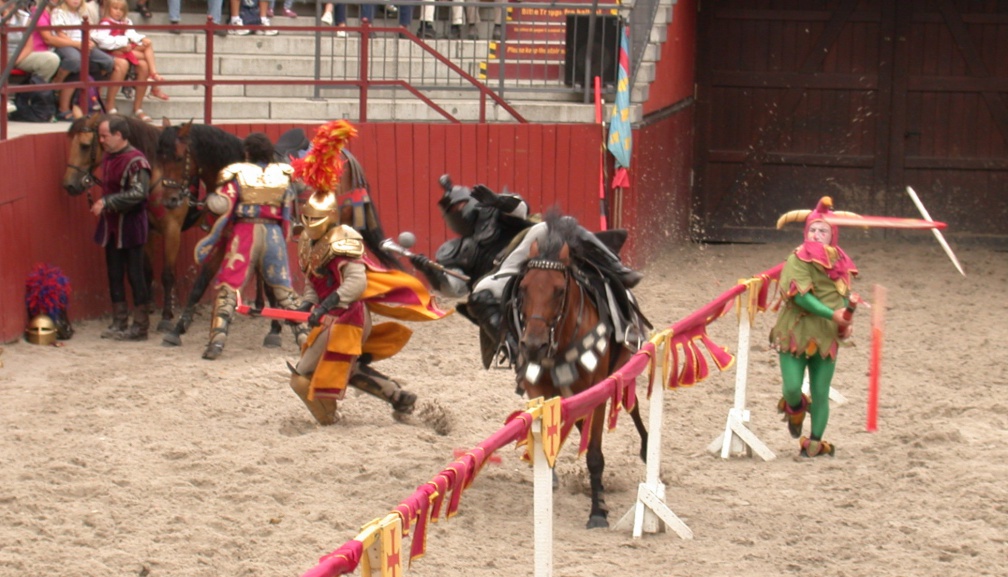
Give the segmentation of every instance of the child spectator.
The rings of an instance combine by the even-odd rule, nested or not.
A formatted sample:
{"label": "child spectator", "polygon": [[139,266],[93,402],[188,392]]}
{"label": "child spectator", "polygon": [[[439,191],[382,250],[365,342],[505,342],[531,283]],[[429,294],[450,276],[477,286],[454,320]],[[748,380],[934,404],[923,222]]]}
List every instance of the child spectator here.
{"label": "child spectator", "polygon": [[[133,23],[128,17],[128,6],[126,0],[105,0],[103,7],[103,17],[98,28],[96,28],[92,36],[99,48],[111,54],[118,60],[124,60],[134,66],[137,80],[141,82],[148,80],[164,81],[156,71],[154,49],[151,40],[131,27]],[[134,94],[133,115],[149,123],[152,119],[141,109],[146,90],[146,86],[138,85]],[[150,88],[150,96],[164,100],[170,99],[156,84]],[[106,106],[111,111],[110,106],[115,106],[111,96]],[[109,87],[110,94],[114,88]]]}
{"label": "child spectator", "polygon": [[[79,28],[70,28],[65,30],[47,31],[39,31],[43,41],[54,48],[61,60],[60,69],[66,71],[66,76],[81,73],[81,58],[82,34]],[[117,61],[112,56],[98,48],[93,38],[89,38],[89,73],[97,80],[123,81],[128,71],[128,62],[121,59]],[[42,22],[45,15],[39,21],[38,26],[64,26],[81,27],[85,15],[90,16],[89,9],[82,0],[64,0],[54,5],[51,1],[47,8],[51,7],[50,16],[51,22]],[[71,100],[75,88],[70,87],[59,90],[57,120],[72,121]],[[114,110],[114,97],[119,87],[112,87],[106,100],[106,111]]]}

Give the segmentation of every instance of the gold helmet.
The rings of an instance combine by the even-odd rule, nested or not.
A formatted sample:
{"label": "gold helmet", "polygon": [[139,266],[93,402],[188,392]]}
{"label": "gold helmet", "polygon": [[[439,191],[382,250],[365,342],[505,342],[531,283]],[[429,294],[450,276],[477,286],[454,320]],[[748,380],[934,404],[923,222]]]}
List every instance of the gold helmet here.
{"label": "gold helmet", "polygon": [[57,330],[54,322],[48,315],[37,315],[30,320],[25,331],[25,337],[27,341],[34,344],[47,345],[51,345],[55,343],[57,339]]}
{"label": "gold helmet", "polygon": [[303,205],[301,218],[305,233],[312,240],[318,240],[332,227],[340,224],[339,207],[335,193],[329,192],[315,191]]}

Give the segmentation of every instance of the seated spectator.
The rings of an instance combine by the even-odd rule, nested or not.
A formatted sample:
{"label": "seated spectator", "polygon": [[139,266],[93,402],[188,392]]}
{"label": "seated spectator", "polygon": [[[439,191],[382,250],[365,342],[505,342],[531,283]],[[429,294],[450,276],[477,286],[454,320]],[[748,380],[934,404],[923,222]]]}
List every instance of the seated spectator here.
{"label": "seated spectator", "polygon": [[[38,76],[48,83],[53,79],[59,69],[60,57],[36,35],[32,35],[21,50],[16,51],[23,38],[23,32],[11,32],[8,36],[8,59],[14,61],[14,66],[28,74]],[[31,13],[21,9],[14,10],[14,4],[10,3],[4,13],[4,17],[14,11],[7,23],[12,27],[25,27],[31,22]]]}
{"label": "seated spectator", "polygon": [[[60,58],[60,69],[65,72],[64,78],[81,73],[81,47],[82,35],[80,29],[72,28],[65,30],[43,30],[38,31],[43,41],[48,45],[53,47]],[[45,8],[50,13],[41,15],[38,26],[81,26],[85,15],[90,16],[88,7],[80,0],[63,0],[55,4],[51,1]],[[128,63],[124,60],[117,61],[112,56],[98,48],[93,38],[89,38],[89,74],[97,80],[123,81],[128,71]],[[59,90],[57,120],[72,121],[71,101],[75,88],[70,87]],[[106,112],[114,112],[114,97],[118,90],[116,86],[106,100]],[[57,72],[56,79],[61,75]]]}
{"label": "seated spectator", "polygon": [[[336,37],[346,37],[345,31],[338,29],[346,25],[346,3],[340,3],[336,4],[328,3],[324,7],[324,12],[321,18],[321,22],[328,25],[333,25],[337,26]],[[404,6],[399,10],[393,4],[383,3],[383,11],[386,16],[398,14],[398,21],[400,26],[407,29],[412,19],[412,6]],[[360,4],[360,18],[361,22],[375,23],[376,4]]]}
{"label": "seated spectator", "polygon": [[[458,0],[448,0],[451,2],[450,15],[451,25],[448,33],[441,38],[458,39],[463,38],[462,29],[463,25],[468,21],[468,27],[465,37],[470,40],[479,40],[478,25],[481,21],[478,6],[466,6],[463,11],[463,4]],[[434,2],[427,2],[421,7],[420,20],[416,35],[421,38],[430,39],[438,38],[434,26],[436,6]],[[496,7],[495,25],[493,33],[493,39],[500,39],[500,35],[502,19],[502,10]]]}
{"label": "seated spectator", "polygon": [[[244,3],[248,6],[253,6],[253,0],[229,0],[231,15],[229,23],[232,26],[242,27],[251,25],[260,27],[258,32],[267,36],[273,36],[278,34],[277,30],[271,28],[271,21],[268,15],[268,0],[258,0],[258,23],[253,21],[245,22],[241,15],[241,4]],[[247,28],[238,28],[227,31],[229,34],[241,36],[250,34],[251,30]]]}
{"label": "seated spectator", "polygon": [[[282,14],[287,17],[293,19],[297,18],[298,14],[293,9],[294,0],[284,0]],[[275,0],[269,0],[269,6],[267,14],[270,18],[274,17]]]}
{"label": "seated spectator", "polygon": [[[149,38],[132,28],[133,22],[127,17],[128,7],[126,0],[105,0],[102,20],[92,35],[99,48],[111,54],[117,59],[124,59],[134,67],[137,80],[143,82],[148,80],[163,81],[162,77],[156,71],[154,50],[152,42]],[[138,85],[134,92],[133,115],[138,118],[147,122],[153,121],[142,109],[142,102],[146,93],[146,86]],[[155,84],[150,91],[151,96],[168,101],[168,96]]]}

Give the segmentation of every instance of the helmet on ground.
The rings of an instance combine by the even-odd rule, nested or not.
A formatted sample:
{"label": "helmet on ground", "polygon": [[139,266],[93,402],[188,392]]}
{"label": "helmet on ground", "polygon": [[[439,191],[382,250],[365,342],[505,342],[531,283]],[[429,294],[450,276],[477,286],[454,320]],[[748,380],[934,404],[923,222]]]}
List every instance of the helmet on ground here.
{"label": "helmet on ground", "polygon": [[51,345],[55,343],[57,339],[57,327],[53,320],[47,315],[35,315],[29,322],[25,332],[25,338],[29,343],[43,345]]}

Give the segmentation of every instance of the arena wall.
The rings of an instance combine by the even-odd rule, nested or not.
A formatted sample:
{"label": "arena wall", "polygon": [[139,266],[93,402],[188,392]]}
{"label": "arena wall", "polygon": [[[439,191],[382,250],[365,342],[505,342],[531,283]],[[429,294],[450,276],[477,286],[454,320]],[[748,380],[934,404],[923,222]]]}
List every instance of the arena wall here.
{"label": "arena wall", "polygon": [[[601,161],[601,131],[594,125],[378,124],[359,124],[359,137],[349,146],[365,167],[386,233],[393,237],[403,230],[413,230],[419,239],[415,250],[430,254],[448,237],[434,202],[441,194],[436,179],[449,172],[457,183],[484,183],[498,191],[505,188],[525,195],[534,211],[544,211],[554,204],[592,229],[599,228],[598,178]],[[20,338],[27,320],[24,302],[24,280],[36,262],[58,266],[71,281],[70,319],[94,318],[110,311],[103,253],[92,241],[95,219],[88,213],[86,197],[69,197],[59,184],[65,169],[68,140],[64,133],[23,136],[0,142],[0,243],[0,266],[5,280],[0,286],[0,342]],[[178,269],[181,296],[188,290],[195,273],[191,250],[202,232],[196,229],[185,232]],[[260,130],[275,138],[293,126],[284,124],[247,124],[222,127],[240,137]],[[665,236],[650,227],[623,221],[637,235],[636,246],[651,246]],[[644,182],[633,191],[642,198],[660,199],[669,193],[662,183]],[[650,157],[643,149],[651,138],[649,131],[636,149],[642,159]],[[626,255],[640,267],[644,258],[632,252]],[[161,302],[160,288],[155,282],[154,301]],[[647,214],[650,209],[643,207],[634,211]],[[314,127],[301,125],[310,135]]]}

